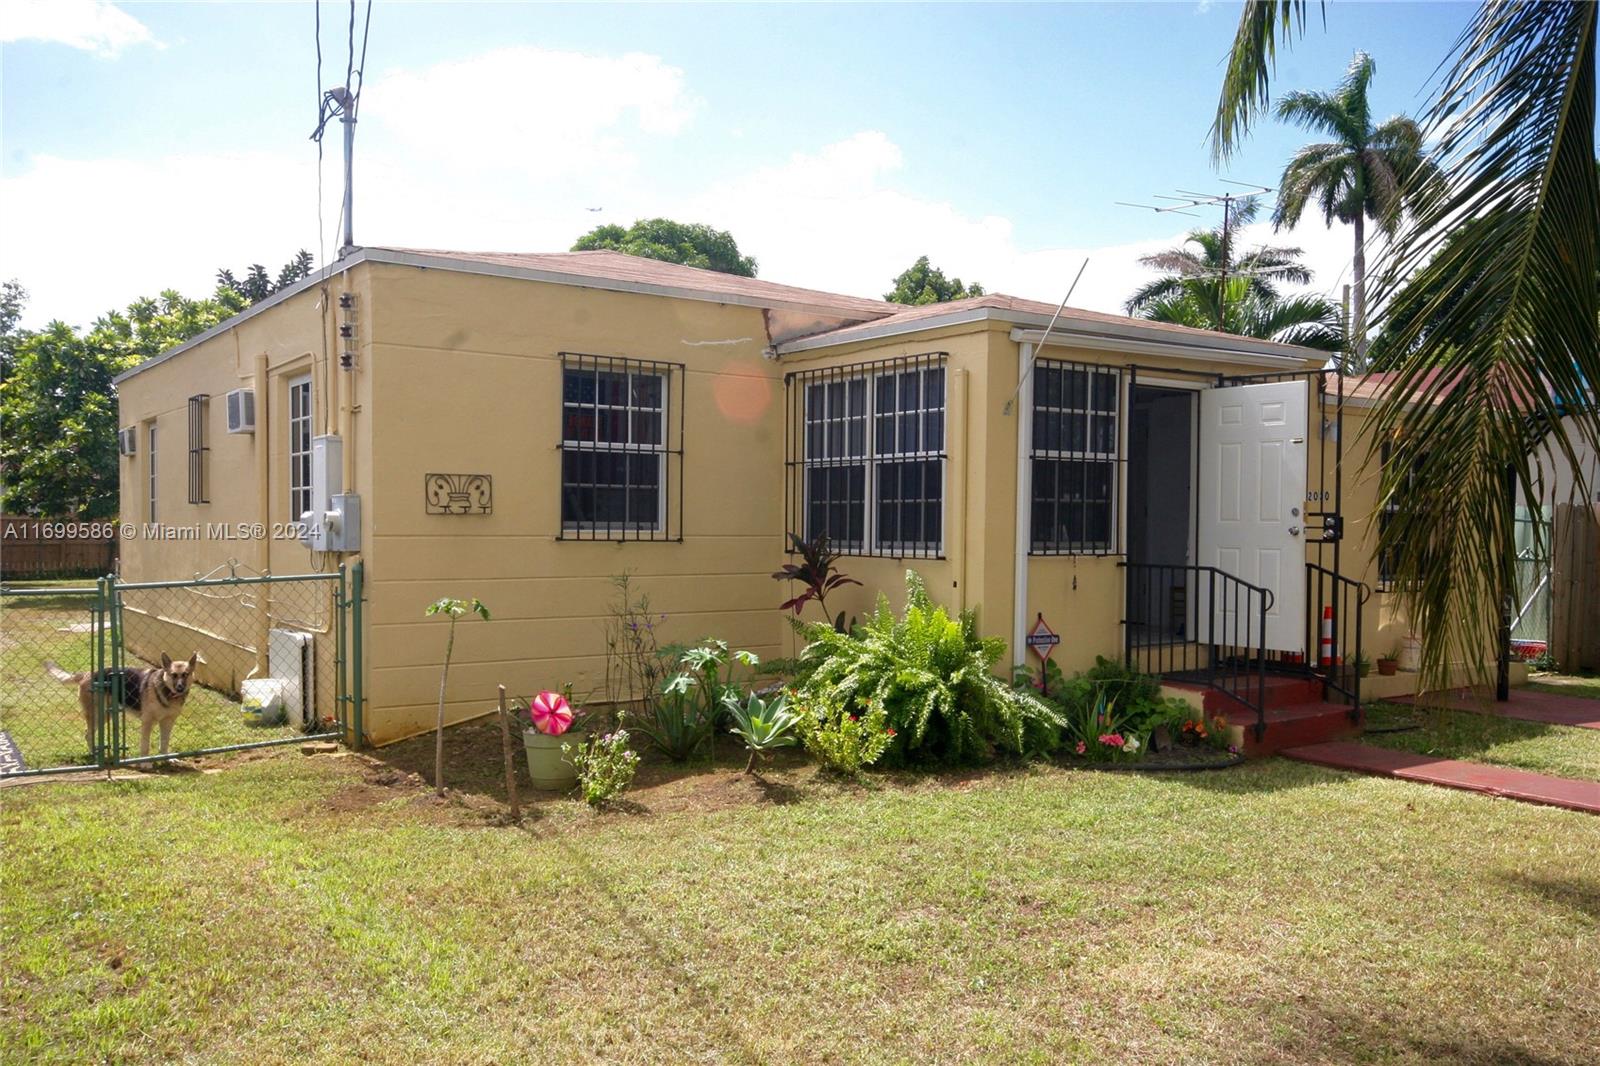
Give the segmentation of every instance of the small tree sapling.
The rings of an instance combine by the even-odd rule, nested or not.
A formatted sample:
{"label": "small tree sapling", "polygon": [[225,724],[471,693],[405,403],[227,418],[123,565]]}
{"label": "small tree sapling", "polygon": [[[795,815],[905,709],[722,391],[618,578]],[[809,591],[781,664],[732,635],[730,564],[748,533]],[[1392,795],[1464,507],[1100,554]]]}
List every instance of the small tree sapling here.
{"label": "small tree sapling", "polygon": [[443,732],[445,721],[445,704],[446,688],[455,635],[455,625],[459,617],[469,612],[475,613],[485,620],[490,620],[489,610],[476,598],[466,601],[446,596],[426,607],[425,616],[446,615],[450,623],[446,649],[441,676],[436,733],[436,756],[435,785],[437,794],[442,797],[444,793],[443,776]]}

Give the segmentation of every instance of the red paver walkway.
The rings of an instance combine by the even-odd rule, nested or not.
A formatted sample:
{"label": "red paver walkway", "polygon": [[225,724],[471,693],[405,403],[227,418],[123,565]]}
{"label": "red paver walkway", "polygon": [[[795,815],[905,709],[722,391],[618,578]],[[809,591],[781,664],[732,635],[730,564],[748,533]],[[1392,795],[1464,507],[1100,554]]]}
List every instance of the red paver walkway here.
{"label": "red paver walkway", "polygon": [[1476,695],[1470,690],[1457,690],[1433,693],[1423,697],[1403,697],[1392,702],[1419,705],[1432,705],[1542,723],[1600,730],[1600,700],[1582,697],[1519,689],[1512,690],[1510,701],[1503,703],[1495,702],[1492,697]]}
{"label": "red paver walkway", "polygon": [[1339,769],[1381,775],[1591,813],[1600,814],[1600,783],[1548,776],[1527,771],[1396,751],[1351,741],[1337,741],[1286,749],[1279,753],[1286,757]]}

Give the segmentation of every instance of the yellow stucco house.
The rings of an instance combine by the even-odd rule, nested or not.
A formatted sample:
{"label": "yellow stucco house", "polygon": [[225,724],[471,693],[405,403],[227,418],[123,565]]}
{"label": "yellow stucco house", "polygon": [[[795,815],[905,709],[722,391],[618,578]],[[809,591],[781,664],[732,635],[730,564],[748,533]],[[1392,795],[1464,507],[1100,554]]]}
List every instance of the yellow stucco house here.
{"label": "yellow stucco house", "polygon": [[[1239,695],[1238,674],[1317,661],[1324,606],[1339,615],[1334,662],[1354,658],[1358,625],[1365,647],[1381,653],[1405,633],[1388,604],[1372,549],[1373,477],[1360,478],[1362,407],[1338,405],[1341,386],[1313,350],[994,295],[916,308],[743,278],[611,253],[489,254],[369,247],[338,264],[118,378],[121,428],[139,443],[122,462],[122,520],[201,529],[198,539],[137,538],[123,545],[123,576],[132,581],[186,578],[230,562],[265,574],[303,573],[361,560],[365,574],[364,739],[383,744],[429,727],[434,711],[442,636],[422,610],[441,595],[479,596],[495,616],[463,633],[452,670],[449,714],[455,721],[484,712],[500,682],[516,693],[572,682],[581,695],[603,676],[602,626],[614,576],[627,570],[664,615],[668,640],[719,636],[768,658],[796,651],[772,572],[783,559],[786,531],[828,534],[863,587],[841,590],[829,606],[863,613],[881,589],[899,602],[906,567],[920,570],[936,598],[977,612],[983,631],[1006,639],[1019,663],[1040,620],[1061,636],[1054,660],[1070,673],[1104,654]],[[309,547],[293,523],[332,508],[344,527]],[[221,540],[204,530],[257,523],[265,535]]]}

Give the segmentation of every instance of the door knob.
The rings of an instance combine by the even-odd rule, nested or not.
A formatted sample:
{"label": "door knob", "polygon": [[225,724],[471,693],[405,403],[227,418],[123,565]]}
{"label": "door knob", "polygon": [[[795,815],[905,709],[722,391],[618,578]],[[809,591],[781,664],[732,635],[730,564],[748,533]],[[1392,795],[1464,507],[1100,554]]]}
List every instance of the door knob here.
{"label": "door knob", "polygon": [[1288,530],[1291,536],[1299,536],[1301,531],[1299,526],[1291,526]]}

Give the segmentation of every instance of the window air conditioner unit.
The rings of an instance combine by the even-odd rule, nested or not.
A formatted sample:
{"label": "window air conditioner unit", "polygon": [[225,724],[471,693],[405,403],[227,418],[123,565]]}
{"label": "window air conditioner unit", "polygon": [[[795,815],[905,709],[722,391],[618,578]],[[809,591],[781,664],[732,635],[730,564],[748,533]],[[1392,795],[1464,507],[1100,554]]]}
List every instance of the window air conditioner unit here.
{"label": "window air conditioner unit", "polygon": [[230,434],[245,433],[255,433],[256,423],[254,389],[243,388],[229,391],[226,395],[227,421],[227,429]]}
{"label": "window air conditioner unit", "polygon": [[127,457],[135,455],[137,448],[137,427],[128,427],[118,430],[118,450],[120,455]]}

